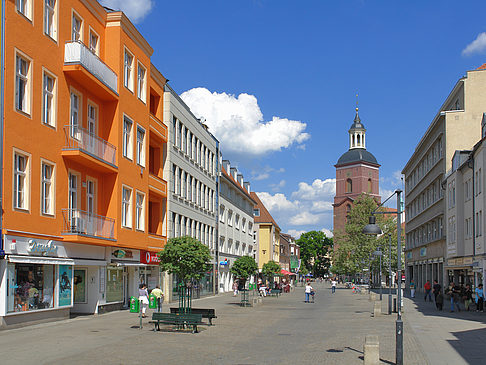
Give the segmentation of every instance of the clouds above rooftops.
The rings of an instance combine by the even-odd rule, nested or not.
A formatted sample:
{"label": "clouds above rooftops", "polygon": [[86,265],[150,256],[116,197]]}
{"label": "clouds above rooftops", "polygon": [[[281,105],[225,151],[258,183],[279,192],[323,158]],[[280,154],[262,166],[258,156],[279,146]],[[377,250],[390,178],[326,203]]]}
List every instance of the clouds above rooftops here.
{"label": "clouds above rooftops", "polygon": [[464,56],[468,56],[479,53],[484,53],[486,50],[486,32],[483,32],[478,35],[475,40],[474,40],[465,47],[462,51],[462,55]]}
{"label": "clouds above rooftops", "polygon": [[242,93],[237,96],[232,94],[212,92],[205,88],[194,88],[181,94],[182,98],[196,116],[205,118],[210,131],[220,140],[224,151],[255,156],[259,156],[271,152],[280,151],[293,145],[300,146],[311,137],[305,131],[307,123],[274,116],[270,121],[265,121],[256,97],[250,94]]}
{"label": "clouds above rooftops", "polygon": [[141,21],[146,15],[148,15],[153,8],[155,3],[153,0],[100,0],[101,5],[105,6],[114,10],[120,10],[124,12],[127,16],[133,23],[137,23]]}

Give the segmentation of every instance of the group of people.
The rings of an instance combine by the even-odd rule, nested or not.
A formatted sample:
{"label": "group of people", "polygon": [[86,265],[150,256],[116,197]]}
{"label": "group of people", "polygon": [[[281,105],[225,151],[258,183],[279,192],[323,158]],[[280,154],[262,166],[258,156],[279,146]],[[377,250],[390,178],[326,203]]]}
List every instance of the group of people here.
{"label": "group of people", "polygon": [[[476,311],[484,312],[485,293],[483,289],[483,285],[479,284],[477,288],[473,291],[469,283],[465,284],[465,286],[461,285],[457,285],[452,281],[447,288],[443,291],[441,286],[436,279],[432,285],[428,279],[424,285],[424,294],[425,292],[424,300],[432,302],[432,293],[434,296],[434,300],[437,310],[443,310],[444,300],[448,300],[450,303],[450,312],[461,311],[461,303],[465,304],[463,308],[467,311],[471,310],[471,305],[474,300],[476,307]],[[410,283],[411,298],[415,298],[415,293],[416,287],[413,279]]]}
{"label": "group of people", "polygon": [[[149,294],[147,289],[147,285],[143,283],[142,282],[139,286],[139,299],[142,303],[142,317],[146,319],[146,311],[149,304]],[[154,296],[156,297],[158,309],[159,313],[161,311],[164,294],[163,293],[159,286],[158,285],[149,293]]]}

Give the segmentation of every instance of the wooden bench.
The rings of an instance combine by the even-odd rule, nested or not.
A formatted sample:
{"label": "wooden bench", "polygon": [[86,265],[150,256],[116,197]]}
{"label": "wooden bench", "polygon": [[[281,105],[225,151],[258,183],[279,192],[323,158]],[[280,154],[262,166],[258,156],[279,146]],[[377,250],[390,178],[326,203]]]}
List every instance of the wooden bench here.
{"label": "wooden bench", "polygon": [[160,330],[159,323],[176,325],[180,329],[185,327],[183,326],[192,326],[193,330],[192,333],[198,333],[197,326],[206,324],[202,322],[202,314],[182,314],[164,313],[154,312],[152,315],[152,321],[149,323],[154,323],[154,331]]}
{"label": "wooden bench", "polygon": [[[194,314],[201,314],[203,318],[207,318],[208,320],[209,325],[212,326],[212,319],[217,317],[215,314],[215,309],[191,308],[191,313]],[[177,307],[171,307],[170,310],[171,314],[175,314],[179,313],[179,308]]]}
{"label": "wooden bench", "polygon": [[282,290],[280,289],[273,289],[266,295],[277,296],[277,298],[280,294],[281,296]]}

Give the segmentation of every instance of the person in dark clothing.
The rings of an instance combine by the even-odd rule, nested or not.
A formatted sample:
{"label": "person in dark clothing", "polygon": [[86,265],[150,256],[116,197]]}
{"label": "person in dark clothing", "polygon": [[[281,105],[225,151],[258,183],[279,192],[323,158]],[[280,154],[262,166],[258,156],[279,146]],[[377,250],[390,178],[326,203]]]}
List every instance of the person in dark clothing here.
{"label": "person in dark clothing", "polygon": [[442,311],[443,307],[444,297],[440,289],[439,289],[435,297],[436,308],[441,311]]}
{"label": "person in dark clothing", "polygon": [[467,311],[469,311],[469,307],[472,302],[472,291],[470,285],[471,284],[466,284],[465,288],[463,291],[463,298],[466,312]]}
{"label": "person in dark clothing", "polygon": [[434,299],[437,300],[437,296],[441,290],[441,286],[436,279],[435,281],[434,279],[433,289]]}

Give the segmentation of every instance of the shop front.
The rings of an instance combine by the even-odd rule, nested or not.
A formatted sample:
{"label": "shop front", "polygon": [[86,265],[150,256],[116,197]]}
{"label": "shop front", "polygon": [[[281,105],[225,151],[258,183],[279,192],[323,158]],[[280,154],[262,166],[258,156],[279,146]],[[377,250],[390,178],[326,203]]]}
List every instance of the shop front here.
{"label": "shop front", "polygon": [[139,282],[146,284],[149,292],[157,286],[163,289],[163,273],[160,268],[160,259],[155,252],[146,251],[142,250],[140,253],[140,263],[145,266],[140,266],[139,278]]}

